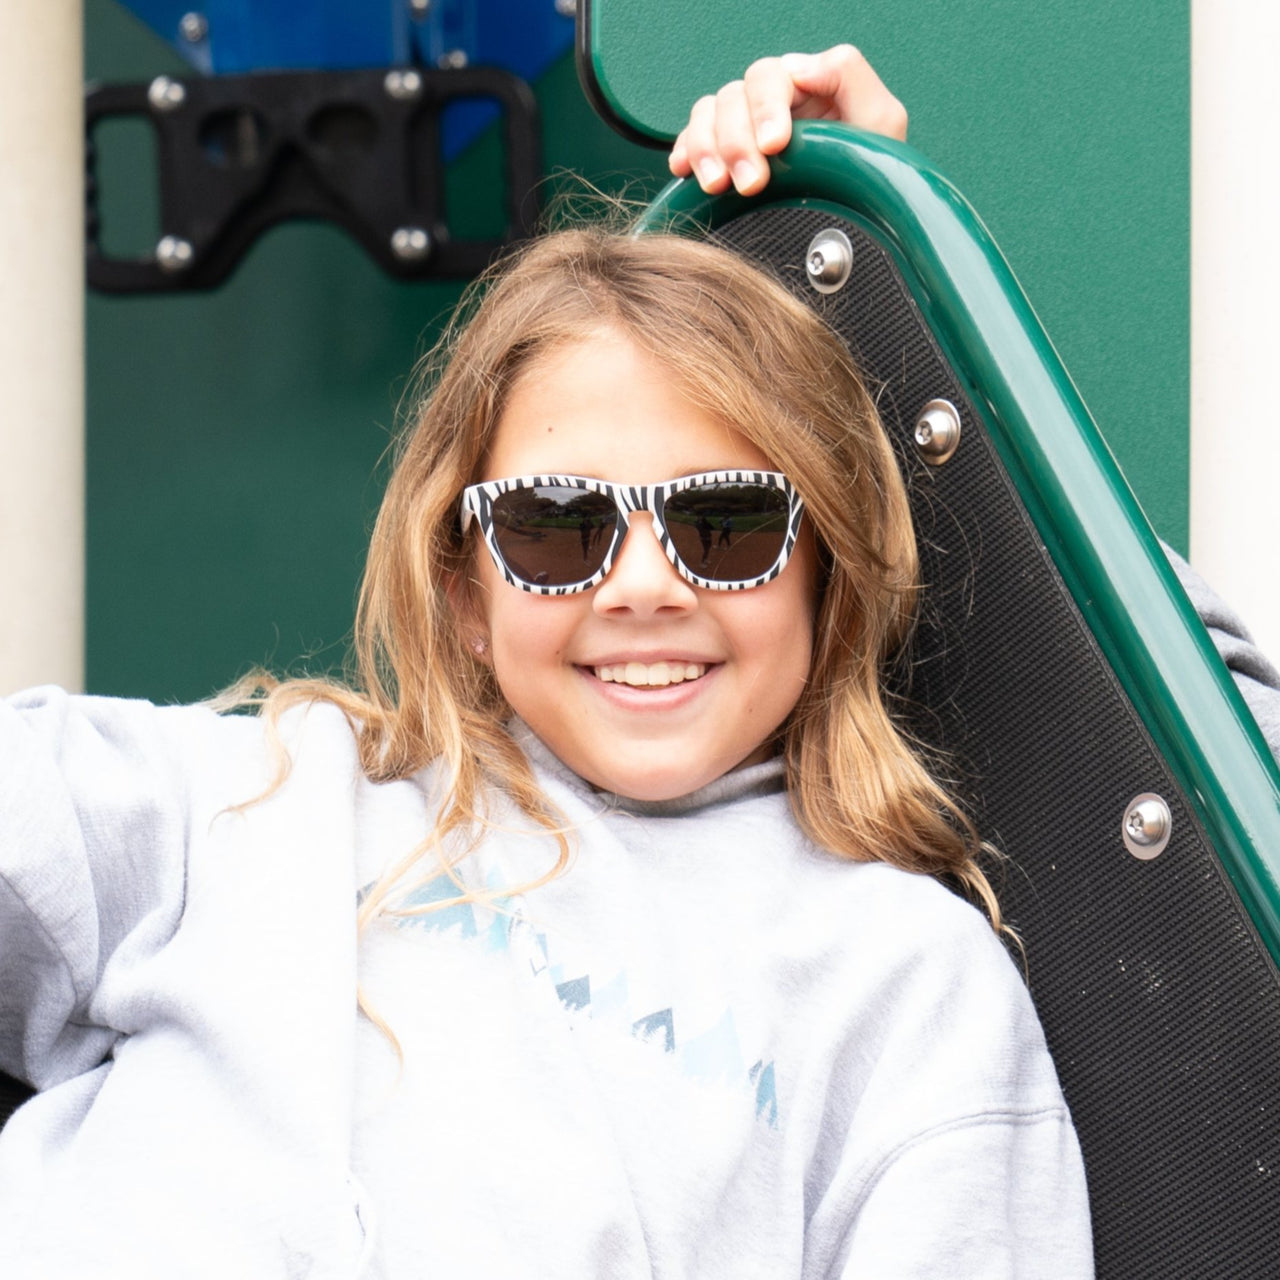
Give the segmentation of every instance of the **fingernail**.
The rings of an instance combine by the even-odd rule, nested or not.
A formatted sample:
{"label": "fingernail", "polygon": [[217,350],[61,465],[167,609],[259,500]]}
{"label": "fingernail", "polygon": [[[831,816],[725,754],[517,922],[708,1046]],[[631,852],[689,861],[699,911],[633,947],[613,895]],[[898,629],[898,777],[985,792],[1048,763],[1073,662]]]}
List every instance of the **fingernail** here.
{"label": "fingernail", "polygon": [[711,157],[705,157],[698,162],[697,168],[700,181],[704,186],[715,184],[722,180],[725,174],[724,166],[718,161]]}
{"label": "fingernail", "polygon": [[757,141],[762,148],[778,143],[783,138],[783,128],[777,120],[771,119],[766,119],[757,126]]}
{"label": "fingernail", "polygon": [[753,184],[758,180],[759,171],[756,165],[747,161],[741,161],[733,166],[733,176],[734,184],[740,191]]}

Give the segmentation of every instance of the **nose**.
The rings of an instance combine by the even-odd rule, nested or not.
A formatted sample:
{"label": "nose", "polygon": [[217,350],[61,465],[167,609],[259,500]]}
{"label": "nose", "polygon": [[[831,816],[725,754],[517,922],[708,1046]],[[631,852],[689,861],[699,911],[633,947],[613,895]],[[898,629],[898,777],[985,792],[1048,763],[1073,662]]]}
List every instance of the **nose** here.
{"label": "nose", "polygon": [[609,572],[594,592],[593,606],[596,612],[603,615],[624,611],[639,616],[647,616],[665,611],[687,612],[697,606],[696,590],[679,575],[665,553],[659,539],[655,518],[649,512],[637,511],[630,514],[628,532]]}

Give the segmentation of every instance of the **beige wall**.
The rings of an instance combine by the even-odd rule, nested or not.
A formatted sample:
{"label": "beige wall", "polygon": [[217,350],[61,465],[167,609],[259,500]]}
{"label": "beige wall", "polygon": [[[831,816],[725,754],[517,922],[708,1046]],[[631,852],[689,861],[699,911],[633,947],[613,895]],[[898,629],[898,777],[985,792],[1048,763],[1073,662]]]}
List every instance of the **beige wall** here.
{"label": "beige wall", "polygon": [[1191,558],[1196,567],[1243,615],[1266,653],[1280,662],[1280,568],[1276,567],[1280,503],[1280,224],[1280,5],[1274,0],[1192,0],[1192,281]]}
{"label": "beige wall", "polygon": [[0,41],[0,241],[5,253],[0,281],[0,541],[0,693],[46,681],[77,688],[83,679],[84,376],[83,371],[83,140],[81,120],[82,6],[75,0],[6,0],[4,39]]}

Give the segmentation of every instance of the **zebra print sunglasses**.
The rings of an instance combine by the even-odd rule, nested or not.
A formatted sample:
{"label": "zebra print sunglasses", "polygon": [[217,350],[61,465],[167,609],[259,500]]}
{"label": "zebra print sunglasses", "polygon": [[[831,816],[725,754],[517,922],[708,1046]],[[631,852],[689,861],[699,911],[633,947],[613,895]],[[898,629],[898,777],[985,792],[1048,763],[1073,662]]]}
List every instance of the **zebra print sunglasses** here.
{"label": "zebra print sunglasses", "polygon": [[623,486],[592,478],[567,475],[529,476],[483,482],[464,489],[459,517],[464,535],[475,518],[496,566],[509,584],[538,595],[566,595],[589,590],[605,578],[619,552],[633,512],[644,510],[652,513],[655,534],[674,568],[689,584],[713,590],[744,590],[770,582],[782,572],[795,547],[804,504],[784,474],[758,471],[716,471],[692,475],[653,485]]}

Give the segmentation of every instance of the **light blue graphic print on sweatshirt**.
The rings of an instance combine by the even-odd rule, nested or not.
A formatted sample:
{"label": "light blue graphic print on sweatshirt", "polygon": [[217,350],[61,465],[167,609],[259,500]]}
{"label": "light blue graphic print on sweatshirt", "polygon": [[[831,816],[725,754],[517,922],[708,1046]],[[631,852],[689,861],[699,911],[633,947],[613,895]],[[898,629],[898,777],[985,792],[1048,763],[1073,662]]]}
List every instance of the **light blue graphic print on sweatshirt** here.
{"label": "light blue graphic print on sweatshirt", "polygon": [[[774,1062],[758,1056],[750,1065],[740,1043],[732,1008],[725,1007],[716,1021],[705,1026],[686,1026],[676,1003],[639,1013],[632,1008],[626,969],[597,955],[588,961],[555,935],[531,923],[521,898],[504,895],[505,884],[490,882],[484,902],[459,901],[463,891],[448,875],[440,874],[405,895],[390,916],[397,927],[451,935],[490,951],[527,955],[531,975],[552,985],[563,1009],[572,1017],[586,1017],[630,1035],[670,1055],[677,1070],[687,1078],[712,1086],[737,1088],[753,1103],[756,1117],[774,1129],[780,1128]],[[371,884],[359,892],[358,903],[370,892]]]}

